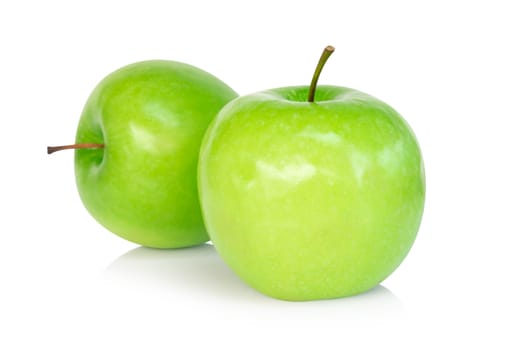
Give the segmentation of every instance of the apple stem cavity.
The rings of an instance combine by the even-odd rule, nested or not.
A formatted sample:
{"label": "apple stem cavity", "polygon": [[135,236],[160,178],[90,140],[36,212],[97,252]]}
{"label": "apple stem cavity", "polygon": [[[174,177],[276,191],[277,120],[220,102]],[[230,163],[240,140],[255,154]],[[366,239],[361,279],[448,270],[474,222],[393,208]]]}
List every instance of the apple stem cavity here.
{"label": "apple stem cavity", "polygon": [[47,154],[51,154],[58,151],[72,149],[85,149],[100,148],[104,148],[105,146],[104,144],[86,143],[82,143],[80,144],[67,145],[59,146],[48,146],[47,149]]}
{"label": "apple stem cavity", "polygon": [[316,90],[317,83],[321,72],[326,62],[330,56],[335,50],[334,46],[330,46],[325,47],[321,55],[318,63],[314,72],[312,80],[309,89],[308,98],[308,102],[314,102],[314,101]]}

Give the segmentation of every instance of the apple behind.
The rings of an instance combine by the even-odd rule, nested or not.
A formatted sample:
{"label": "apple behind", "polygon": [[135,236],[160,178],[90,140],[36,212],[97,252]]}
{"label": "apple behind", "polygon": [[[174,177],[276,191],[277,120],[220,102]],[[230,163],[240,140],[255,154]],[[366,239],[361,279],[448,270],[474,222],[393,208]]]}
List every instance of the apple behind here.
{"label": "apple behind", "polygon": [[196,177],[198,154],[202,137],[208,125],[224,105],[238,95],[218,78],[193,66],[173,61],[154,60],[135,63],[124,67],[112,73],[100,82],[89,98],[82,113],[77,132],[76,143],[103,143],[105,147],[92,149],[76,149],[75,154],[75,173],[77,186],[83,203],[92,216],[105,227],[120,237],[145,246],[160,248],[174,248],[192,246],[209,240],[202,220],[197,191]]}

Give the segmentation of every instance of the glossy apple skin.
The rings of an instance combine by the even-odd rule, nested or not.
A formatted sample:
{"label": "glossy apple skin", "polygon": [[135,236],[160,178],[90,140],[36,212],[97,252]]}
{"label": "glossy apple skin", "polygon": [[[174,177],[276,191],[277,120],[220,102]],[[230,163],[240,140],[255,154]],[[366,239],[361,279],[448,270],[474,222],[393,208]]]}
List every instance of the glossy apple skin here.
{"label": "glossy apple skin", "polygon": [[83,110],[77,132],[76,143],[105,143],[105,149],[83,149],[75,151],[75,172],[77,187],[83,203],[92,216],[107,229],[128,240],[145,246],[159,248],[176,248],[194,245],[207,241],[208,237],[203,224],[199,203],[196,179],[198,154],[203,134],[211,121],[225,104],[237,96],[233,90],[217,78],[195,67],[176,61],[141,61],[124,67],[112,73],[99,83],[90,96]]}
{"label": "glossy apple skin", "polygon": [[395,270],[406,256],[415,239],[422,217],[425,193],[424,167],[419,145],[411,129],[396,111],[384,103],[362,92],[335,86],[319,86],[314,103],[306,102],[308,87],[282,88],[241,97],[227,104],[210,126],[202,144],[199,165],[199,188],[202,208],[207,229],[220,255],[243,280],[261,292],[276,298],[295,301],[322,299],[348,296],[363,292],[377,285]]}

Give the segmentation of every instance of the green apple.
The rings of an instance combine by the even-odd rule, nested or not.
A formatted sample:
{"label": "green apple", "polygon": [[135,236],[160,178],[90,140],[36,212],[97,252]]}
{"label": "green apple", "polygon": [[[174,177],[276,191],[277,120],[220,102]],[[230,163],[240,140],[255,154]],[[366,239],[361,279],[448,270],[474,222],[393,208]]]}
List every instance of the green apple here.
{"label": "green apple", "polygon": [[[395,270],[406,256],[415,239],[421,220],[424,205],[425,183],[422,155],[415,136],[405,120],[387,104],[365,93],[339,86],[316,86],[317,77],[325,60],[323,56],[311,87],[299,86],[274,89],[237,98],[226,105],[211,124],[202,143],[199,164],[199,189],[204,219],[210,236],[219,254],[243,280],[264,294],[280,299],[298,301],[341,297],[357,294],[375,287]],[[326,49],[328,57],[334,48],[330,47]]]}
{"label": "green apple", "polygon": [[225,104],[237,96],[233,90],[214,76],[195,67],[175,61],[154,60],[135,63],[124,67],[112,73],[100,82],[89,98],[82,113],[77,132],[76,145],[48,148],[48,152],[68,148],[75,148],[75,174],[78,191],[85,207],[98,222],[117,235],[131,241],[148,247],[163,248],[185,247],[202,243],[209,239],[203,224],[199,203],[196,178],[198,154],[203,134],[211,121]]}

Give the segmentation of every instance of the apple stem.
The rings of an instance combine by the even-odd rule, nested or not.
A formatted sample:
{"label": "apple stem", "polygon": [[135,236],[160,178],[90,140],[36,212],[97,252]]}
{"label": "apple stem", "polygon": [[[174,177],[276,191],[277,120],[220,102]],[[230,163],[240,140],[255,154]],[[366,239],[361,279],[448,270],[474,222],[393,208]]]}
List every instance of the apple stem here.
{"label": "apple stem", "polygon": [[104,144],[84,143],[80,143],[82,144],[78,144],[59,146],[48,146],[47,149],[47,154],[51,154],[58,151],[72,149],[81,149],[100,148],[104,148],[105,146]]}
{"label": "apple stem", "polygon": [[315,70],[310,86],[308,96],[308,102],[314,102],[315,93],[318,80],[323,67],[330,56],[335,50],[334,46],[326,46],[321,55],[318,63]]}

